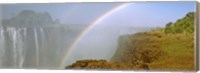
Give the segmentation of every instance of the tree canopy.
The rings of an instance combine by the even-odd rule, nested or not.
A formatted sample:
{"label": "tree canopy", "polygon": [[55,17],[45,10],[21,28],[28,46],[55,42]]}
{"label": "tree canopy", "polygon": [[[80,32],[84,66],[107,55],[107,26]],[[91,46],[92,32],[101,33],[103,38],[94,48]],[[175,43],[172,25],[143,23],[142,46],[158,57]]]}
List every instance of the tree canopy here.
{"label": "tree canopy", "polygon": [[184,33],[182,32],[190,33],[194,33],[194,17],[195,19],[194,15],[195,17],[195,12],[190,12],[186,14],[186,16],[181,19],[179,19],[174,23],[170,22],[166,24],[165,33],[175,33],[173,34],[178,33]]}

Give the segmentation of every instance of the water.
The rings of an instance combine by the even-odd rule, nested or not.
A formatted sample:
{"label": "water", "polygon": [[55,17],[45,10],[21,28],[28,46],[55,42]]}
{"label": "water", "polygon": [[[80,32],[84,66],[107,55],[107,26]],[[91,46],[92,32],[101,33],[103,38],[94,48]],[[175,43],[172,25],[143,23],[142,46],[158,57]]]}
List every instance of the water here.
{"label": "water", "polygon": [[4,61],[5,53],[5,48],[4,50],[5,46],[4,48],[5,44],[4,41],[5,43],[4,31],[3,32],[2,28],[0,28],[0,60],[1,58],[0,62],[0,66],[2,66]]}
{"label": "water", "polygon": [[[11,57],[13,58],[13,67],[17,67],[22,68],[23,63],[24,59],[25,56],[24,51],[25,46],[23,38],[24,39],[26,37],[25,33],[21,33],[21,32],[25,32],[27,30],[25,29],[10,28],[6,28],[7,29],[5,30],[4,30],[5,28],[2,27],[0,29],[0,47],[1,45],[0,50],[1,53],[0,56],[1,54],[0,58],[1,58],[0,62],[1,68],[4,64],[4,62],[6,62],[7,57],[6,55],[8,54],[6,54],[8,50],[10,50],[9,52],[13,54]],[[9,41],[12,40],[10,44],[8,45],[7,43],[6,45],[7,41]],[[10,47],[12,48],[9,49],[5,49],[9,46]],[[7,36],[6,34],[7,32]],[[8,40],[6,40],[7,38]],[[13,46],[10,46],[11,45]]]}
{"label": "water", "polygon": [[50,69],[58,69],[61,61],[64,55],[73,41],[75,40],[80,31],[80,28],[74,29],[68,29],[68,27],[63,27],[65,26],[59,27],[5,27],[1,26],[0,29],[0,68],[31,68]]}

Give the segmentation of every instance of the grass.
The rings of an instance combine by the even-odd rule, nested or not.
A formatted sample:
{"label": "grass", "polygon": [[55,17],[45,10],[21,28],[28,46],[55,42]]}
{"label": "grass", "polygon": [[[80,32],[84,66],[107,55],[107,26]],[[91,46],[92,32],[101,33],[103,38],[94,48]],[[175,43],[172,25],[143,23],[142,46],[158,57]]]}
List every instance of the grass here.
{"label": "grass", "polygon": [[177,34],[173,35],[171,34],[167,34],[167,36],[166,34],[164,38],[163,36],[161,47],[161,49],[164,53],[165,51],[165,55],[161,57],[157,60],[150,64],[150,68],[154,70],[193,70],[195,69],[194,62],[194,43],[193,34],[189,35],[185,34]]}

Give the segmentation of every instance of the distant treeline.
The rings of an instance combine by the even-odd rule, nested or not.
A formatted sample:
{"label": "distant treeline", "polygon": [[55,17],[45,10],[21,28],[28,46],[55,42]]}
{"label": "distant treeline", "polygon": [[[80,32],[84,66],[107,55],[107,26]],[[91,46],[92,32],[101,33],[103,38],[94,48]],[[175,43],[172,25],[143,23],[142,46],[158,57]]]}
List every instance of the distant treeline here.
{"label": "distant treeline", "polygon": [[179,19],[174,23],[170,22],[166,24],[165,33],[171,33],[175,34],[180,33],[193,33],[194,31],[194,20],[195,12],[190,12],[186,14],[186,16],[181,19]]}
{"label": "distant treeline", "polygon": [[30,10],[24,10],[22,11],[18,14],[14,16],[13,16],[9,19],[3,19],[3,26],[41,26],[48,25],[61,24],[59,20],[58,19],[54,20],[48,12],[37,12]]}

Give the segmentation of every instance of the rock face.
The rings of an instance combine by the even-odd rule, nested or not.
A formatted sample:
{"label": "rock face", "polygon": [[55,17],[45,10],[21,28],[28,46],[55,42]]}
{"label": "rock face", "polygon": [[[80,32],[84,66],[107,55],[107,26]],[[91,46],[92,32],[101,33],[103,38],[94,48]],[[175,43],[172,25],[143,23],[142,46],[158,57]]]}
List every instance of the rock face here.
{"label": "rock face", "polygon": [[122,63],[133,64],[131,65],[135,66],[137,65],[142,66],[138,68],[145,69],[149,69],[148,66],[151,63],[164,53],[159,49],[161,48],[160,43],[161,35],[157,34],[156,35],[152,33],[148,32],[149,33],[145,32],[140,32],[142,33],[138,33],[131,35],[125,35],[120,37],[118,41],[118,48],[111,60],[112,61]]}
{"label": "rock face", "polygon": [[76,61],[76,63],[74,63],[71,65],[66,67],[65,69],[116,69],[125,68],[121,65],[108,62],[105,60],[78,60],[80,61]]}
{"label": "rock face", "polygon": [[124,63],[110,62],[105,61],[107,60],[78,60],[80,61],[76,61],[76,63],[74,63],[71,65],[65,67],[65,69],[93,69],[97,70],[95,69],[104,70],[149,70],[149,68],[147,64],[142,64],[134,65],[134,66],[130,64]]}

